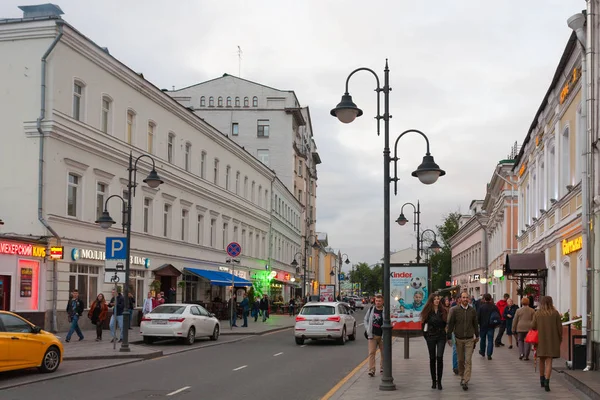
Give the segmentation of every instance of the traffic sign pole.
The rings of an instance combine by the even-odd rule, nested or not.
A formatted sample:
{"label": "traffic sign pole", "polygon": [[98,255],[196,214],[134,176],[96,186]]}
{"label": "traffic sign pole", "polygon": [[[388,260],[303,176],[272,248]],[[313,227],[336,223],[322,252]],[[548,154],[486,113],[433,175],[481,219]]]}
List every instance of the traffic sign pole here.
{"label": "traffic sign pole", "polygon": [[235,242],[230,242],[227,246],[226,250],[228,255],[232,258],[231,267],[232,283],[231,288],[231,294],[230,301],[231,299],[230,316],[230,330],[232,330],[234,324],[237,320],[237,312],[235,308],[234,300],[235,282],[235,266],[234,259],[238,257],[241,253],[241,247],[239,243]]}

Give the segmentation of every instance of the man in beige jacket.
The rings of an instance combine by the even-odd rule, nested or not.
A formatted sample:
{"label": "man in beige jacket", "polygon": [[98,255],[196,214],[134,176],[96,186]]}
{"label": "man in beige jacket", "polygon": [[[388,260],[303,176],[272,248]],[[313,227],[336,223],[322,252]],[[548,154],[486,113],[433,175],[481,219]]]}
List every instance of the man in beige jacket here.
{"label": "man in beige jacket", "polygon": [[[461,376],[461,385],[464,391],[468,391],[468,385],[471,375],[471,363],[472,357],[476,344],[479,339],[478,335],[479,331],[477,319],[477,313],[474,307],[469,306],[469,296],[467,292],[462,292],[459,304],[451,308],[448,320],[448,327],[447,334],[450,339],[453,332],[455,336],[458,358],[459,375]],[[452,346],[452,341],[448,340],[449,345]]]}

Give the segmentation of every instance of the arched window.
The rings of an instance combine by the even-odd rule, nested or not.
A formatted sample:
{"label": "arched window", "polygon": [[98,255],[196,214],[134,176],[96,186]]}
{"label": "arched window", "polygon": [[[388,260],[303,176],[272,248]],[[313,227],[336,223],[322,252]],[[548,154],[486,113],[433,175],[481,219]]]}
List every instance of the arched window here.
{"label": "arched window", "polygon": [[85,98],[85,86],[86,86],[84,82],[80,80],[75,80],[73,84],[73,108],[72,106],[73,117],[75,120],[82,121],[84,120]]}
{"label": "arched window", "polygon": [[226,100],[226,106],[228,107],[232,107],[232,99],[229,95]]}
{"label": "arched window", "polygon": [[249,99],[248,97],[244,97],[244,107],[249,107]]}
{"label": "arched window", "polygon": [[254,96],[253,99],[253,107],[258,107],[258,100],[257,96]]}
{"label": "arched window", "polygon": [[200,99],[200,107],[205,107],[206,103],[205,105],[205,96],[202,96]]}
{"label": "arched window", "polygon": [[209,107],[214,107],[214,98],[215,97],[211,96],[209,98]]}
{"label": "arched window", "polygon": [[561,171],[560,184],[560,189],[559,193],[563,194],[563,195],[567,193],[567,189],[566,186],[572,184],[571,180],[570,151],[570,130],[568,126],[566,126],[561,136],[561,163],[558,169]]}
{"label": "arched window", "polygon": [[218,99],[218,107],[223,107],[223,97],[219,96]]}
{"label": "arched window", "polygon": [[235,107],[240,107],[240,99],[241,98],[237,97],[235,99]]}
{"label": "arched window", "polygon": [[112,100],[109,96],[105,95],[102,98],[101,121],[101,128],[102,132],[109,134],[112,132]]}

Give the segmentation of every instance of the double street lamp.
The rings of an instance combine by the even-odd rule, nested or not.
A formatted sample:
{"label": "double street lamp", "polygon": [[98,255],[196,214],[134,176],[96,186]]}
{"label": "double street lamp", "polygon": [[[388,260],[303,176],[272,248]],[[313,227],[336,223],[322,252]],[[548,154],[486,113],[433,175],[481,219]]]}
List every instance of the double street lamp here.
{"label": "double street lamp", "polygon": [[[338,252],[338,256],[339,264],[337,270],[337,272],[335,266],[331,269],[330,275],[331,277],[335,277],[336,273],[338,274],[337,285],[337,294],[336,296],[334,292],[334,298],[338,298],[337,297],[338,294],[341,298],[341,287],[339,278],[339,274],[341,274],[342,270],[342,263],[349,264],[350,262],[348,255],[344,253],[342,256]],[[334,280],[334,285],[336,281],[337,280]],[[345,261],[344,259],[345,256]]]}
{"label": "double street lamp", "polygon": [[[308,280],[307,277],[307,262],[308,254],[307,256],[308,249],[308,245],[312,237],[315,240],[311,247],[314,249],[318,249],[320,246],[315,236],[311,235],[306,237],[305,244],[305,252],[303,259],[303,278],[302,291],[302,295],[303,301],[306,296],[306,284]],[[297,252],[294,256],[292,262],[289,264],[295,268],[298,266],[298,262],[296,259],[299,254],[302,258],[302,252]]]}
{"label": "double street lamp", "polygon": [[[384,185],[384,255],[383,278],[383,294],[385,299],[390,300],[390,281],[389,277],[390,271],[390,183],[394,182],[394,193],[397,194],[397,163],[399,159],[397,155],[397,143],[406,133],[416,133],[422,136],[426,142],[426,152],[422,162],[412,174],[425,184],[434,184],[439,177],[445,175],[445,171],[441,170],[430,153],[429,140],[423,132],[413,129],[402,132],[395,141],[394,148],[394,158],[390,157],[390,141],[389,122],[391,117],[389,107],[389,96],[391,89],[389,82],[389,70],[387,59],[384,70],[384,86],[381,87],[378,75],[371,69],[363,67],[356,69],[350,73],[346,80],[345,91],[340,103],[331,111],[331,115],[336,117],[343,123],[350,123],[363,114],[353,101],[348,89],[350,78],[358,71],[368,71],[375,77],[377,85],[376,89],[377,95],[377,135],[380,135],[380,121],[384,120],[384,147],[383,151]],[[380,390],[395,390],[396,386],[393,382],[391,356],[392,356],[391,337],[392,330],[389,305],[384,308],[383,335],[383,371],[382,380],[379,386]],[[384,108],[383,115],[381,114],[380,103],[382,91],[384,95]],[[393,160],[394,164],[394,177],[390,177],[390,164]]]}
{"label": "double street lamp", "polygon": [[[123,340],[120,349],[121,352],[129,352],[130,350],[128,341],[129,337],[128,331],[130,316],[128,304],[129,300],[130,258],[130,253],[131,245],[130,240],[131,236],[132,202],[132,196],[135,196],[135,189],[137,185],[136,174],[138,161],[143,158],[147,158],[151,160],[152,164],[152,168],[148,176],[142,181],[152,188],[156,188],[164,182],[159,176],[155,169],[155,162],[153,158],[147,155],[142,155],[134,159],[130,151],[128,169],[127,200],[119,195],[112,195],[107,198],[104,204],[104,210],[101,216],[95,221],[102,229],[107,229],[116,223],[110,215],[107,209],[108,201],[112,198],[119,198],[122,202],[123,228],[126,233],[126,249],[125,272],[125,283],[123,289],[124,302],[123,325],[121,328],[123,331]],[[114,315],[116,321],[116,305],[115,303]]]}
{"label": "double street lamp", "polygon": [[400,214],[396,221],[400,226],[404,226],[409,220],[405,216],[403,212],[404,206],[408,205],[412,206],[414,210],[414,218],[413,223],[414,227],[414,231],[416,231],[417,239],[416,258],[416,262],[419,263],[421,258],[420,235],[420,202],[418,201],[416,206],[412,203],[408,202],[402,205]]}

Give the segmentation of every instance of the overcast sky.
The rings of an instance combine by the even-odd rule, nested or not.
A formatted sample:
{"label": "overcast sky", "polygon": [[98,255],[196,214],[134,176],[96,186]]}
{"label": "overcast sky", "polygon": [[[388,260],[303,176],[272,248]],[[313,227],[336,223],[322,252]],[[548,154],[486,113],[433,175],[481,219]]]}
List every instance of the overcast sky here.
{"label": "overcast sky", "polygon": [[[328,233],[330,245],[348,254],[352,262],[377,262],[383,255],[383,198],[382,137],[376,136],[376,113],[375,80],[369,73],[356,74],[350,82],[350,93],[365,115],[346,126],[328,114],[340,100],[347,75],[356,67],[371,67],[383,78],[384,59],[389,58],[391,87],[391,141],[406,129],[420,129],[428,135],[435,160],[448,174],[429,187],[409,175],[421,162],[426,146],[421,137],[407,135],[399,142],[398,195],[392,197],[392,251],[414,246],[415,238],[410,224],[400,227],[394,222],[403,203],[421,201],[422,228],[435,228],[447,213],[459,210],[465,213],[471,200],[482,198],[497,161],[506,158],[514,142],[522,142],[547,89],[571,31],[566,24],[567,18],[585,8],[584,0],[504,0],[500,1],[464,0],[404,0],[382,1],[346,0],[264,1],[52,0],[64,10],[63,18],[101,46],[109,47],[111,54],[161,88],[179,88],[227,74],[238,74],[237,46],[243,50],[241,77],[280,89],[294,90],[302,105],[310,107],[315,138],[322,162],[318,169],[317,230]],[[36,1],[1,0],[0,17],[21,17],[18,5],[32,4]],[[405,215],[412,221],[412,208],[407,205]]]}

